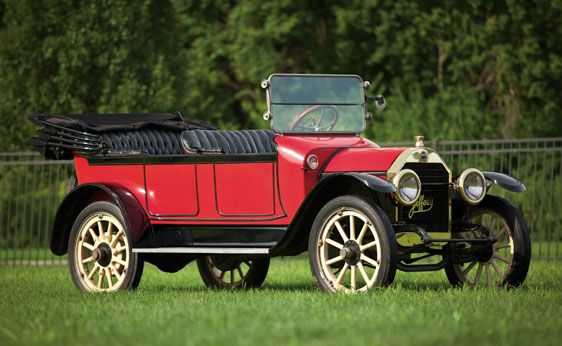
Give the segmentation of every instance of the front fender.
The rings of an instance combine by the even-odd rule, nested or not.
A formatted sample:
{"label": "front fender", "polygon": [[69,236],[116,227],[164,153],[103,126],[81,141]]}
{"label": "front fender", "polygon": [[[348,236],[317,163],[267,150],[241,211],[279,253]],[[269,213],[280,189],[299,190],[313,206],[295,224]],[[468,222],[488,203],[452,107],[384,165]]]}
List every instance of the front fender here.
{"label": "front fender", "polygon": [[494,183],[498,185],[507,190],[515,192],[525,192],[526,188],[523,182],[517,178],[507,174],[495,172],[481,172],[484,176],[490,183]]}
{"label": "front fender", "polygon": [[355,179],[366,186],[373,191],[387,193],[391,193],[396,192],[395,186],[391,183],[376,176],[371,175],[363,173],[335,173],[330,176],[337,175],[344,175],[349,176]]}
{"label": "front fender", "polygon": [[82,210],[88,205],[96,201],[105,200],[113,203],[118,206],[122,213],[127,226],[131,233],[133,243],[138,241],[143,235],[150,225],[147,215],[139,202],[132,193],[120,185],[116,184],[99,184],[86,184],[80,185],[67,194],[61,203],[56,213],[53,228],[51,245],[51,249],[54,254],[60,256],[66,254],[68,250],[68,240],[75,220]]}
{"label": "front fender", "polygon": [[334,198],[344,195],[358,195],[370,200],[374,203],[380,205],[384,203],[390,203],[390,198],[385,198],[388,194],[396,191],[394,185],[378,177],[363,173],[338,172],[329,174],[320,180],[308,194],[295,215],[284,236],[269,252],[273,256],[295,255],[306,251],[309,234],[314,220],[321,208],[328,202]]}

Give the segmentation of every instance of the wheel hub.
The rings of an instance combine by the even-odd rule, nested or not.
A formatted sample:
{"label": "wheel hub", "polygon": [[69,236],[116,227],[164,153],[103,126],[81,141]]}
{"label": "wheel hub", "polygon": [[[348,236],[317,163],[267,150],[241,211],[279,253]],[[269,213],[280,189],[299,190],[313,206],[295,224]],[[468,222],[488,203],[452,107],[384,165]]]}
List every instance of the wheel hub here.
{"label": "wheel hub", "polygon": [[211,260],[213,265],[218,269],[221,271],[229,271],[235,269],[240,266],[240,261],[233,259],[235,258],[231,258],[228,256],[211,256]]}
{"label": "wheel hub", "polygon": [[479,262],[488,262],[492,257],[494,252],[494,248],[492,244],[482,243],[484,244],[474,244],[472,245],[473,255]]}
{"label": "wheel hub", "polygon": [[359,245],[356,241],[352,240],[348,240],[341,249],[340,252],[340,256],[343,257],[346,263],[353,266],[357,264],[359,262],[361,255],[361,250]]}
{"label": "wheel hub", "polygon": [[106,267],[111,263],[112,255],[110,246],[106,243],[101,243],[97,248],[93,250],[92,255],[93,260],[97,262],[100,266]]}

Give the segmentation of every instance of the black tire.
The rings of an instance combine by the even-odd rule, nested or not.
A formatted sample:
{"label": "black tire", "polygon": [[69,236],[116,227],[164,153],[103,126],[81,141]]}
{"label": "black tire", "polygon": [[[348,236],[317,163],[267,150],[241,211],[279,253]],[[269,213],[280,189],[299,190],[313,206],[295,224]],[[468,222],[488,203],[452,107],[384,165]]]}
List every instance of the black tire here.
{"label": "black tire", "polygon": [[265,280],[269,269],[270,259],[268,258],[248,260],[237,260],[227,256],[203,256],[197,260],[198,269],[201,277],[205,285],[210,288],[217,289],[234,289],[257,288],[261,286]]}
{"label": "black tire", "polygon": [[[79,214],[74,223],[71,232],[68,245],[69,265],[72,279],[77,288],[84,291],[103,291],[107,292],[123,290],[137,287],[142,276],[144,264],[137,254],[132,252],[132,238],[119,208],[110,202],[101,201],[90,204]],[[88,261],[84,265],[82,261]],[[100,279],[102,284],[98,286]]]}
{"label": "black tire", "polygon": [[[308,247],[310,264],[312,273],[321,289],[328,292],[345,291],[365,291],[375,286],[386,286],[393,282],[396,271],[396,259],[397,247],[394,231],[388,217],[378,206],[359,197],[347,195],[335,198],[326,204],[320,211],[315,219],[311,230]],[[342,228],[348,240],[344,239],[337,227],[336,221]],[[334,263],[334,267],[326,263],[339,257],[345,258]],[[341,284],[347,276],[350,271],[349,287],[345,284]],[[374,249],[361,250],[362,246],[367,246],[374,243]],[[360,287],[356,286],[362,279],[364,285]],[[378,262],[378,267],[374,265],[372,261]],[[352,223],[355,230],[352,235]],[[336,247],[335,242],[343,248]],[[366,256],[370,261],[363,260]],[[328,236],[332,242],[329,245]],[[364,233],[360,232],[367,227]],[[326,240],[322,240],[325,234]],[[356,275],[360,275],[359,281]]]}
{"label": "black tire", "polygon": [[[517,287],[523,283],[529,270],[531,257],[531,242],[527,225],[519,211],[506,200],[499,197],[489,195],[479,205],[467,208],[464,218],[470,220],[478,217],[487,224],[486,220],[500,219],[502,228],[496,227],[499,221],[489,221],[490,225],[483,225],[490,228],[492,233],[499,237],[498,242],[494,244],[493,255],[487,262],[478,262],[472,265],[476,270],[473,278],[471,273],[475,270],[469,268],[471,263],[460,265],[451,264],[445,268],[446,275],[450,283],[455,286],[461,286],[465,285],[473,287],[487,286],[508,287]],[[482,276],[482,270],[486,271],[484,275],[489,275],[490,280]],[[510,252],[511,258],[502,251]],[[508,259],[510,263],[503,262],[504,259]]]}
{"label": "black tire", "polygon": [[77,178],[76,171],[73,171],[69,179],[69,181],[67,189],[67,193],[69,193],[75,189],[78,184],[78,182]]}

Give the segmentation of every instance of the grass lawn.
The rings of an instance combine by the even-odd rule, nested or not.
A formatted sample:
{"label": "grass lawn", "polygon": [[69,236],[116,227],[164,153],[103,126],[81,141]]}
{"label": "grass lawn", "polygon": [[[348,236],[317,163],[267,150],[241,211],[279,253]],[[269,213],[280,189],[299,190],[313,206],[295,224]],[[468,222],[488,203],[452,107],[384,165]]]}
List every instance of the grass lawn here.
{"label": "grass lawn", "polygon": [[559,345],[562,338],[562,264],[534,261],[525,285],[517,290],[493,289],[472,290],[450,288],[443,272],[410,274],[399,273],[392,287],[354,295],[321,293],[315,286],[306,258],[273,260],[264,288],[251,291],[212,291],[205,289],[193,263],[177,274],[164,274],[148,264],[138,291],[113,294],[89,294],[76,291],[66,267],[14,267],[0,266],[0,345],[17,344],[80,344],[89,345],[150,344],[257,344],[311,344],[324,345],[341,344],[400,345],[404,344],[509,345],[528,344]]}

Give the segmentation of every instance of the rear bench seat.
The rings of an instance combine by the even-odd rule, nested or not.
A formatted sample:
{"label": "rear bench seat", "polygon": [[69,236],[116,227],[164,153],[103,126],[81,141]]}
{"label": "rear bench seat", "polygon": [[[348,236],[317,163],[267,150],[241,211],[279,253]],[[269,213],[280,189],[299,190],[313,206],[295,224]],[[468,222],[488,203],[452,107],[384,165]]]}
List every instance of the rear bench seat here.
{"label": "rear bench seat", "polygon": [[213,153],[217,152],[227,154],[262,154],[277,153],[277,148],[273,139],[275,135],[272,131],[256,130],[227,131],[215,130],[191,130],[182,132],[181,137],[181,141],[185,152],[189,154],[198,153]]}
{"label": "rear bench seat", "polygon": [[140,153],[154,155],[182,155],[183,151],[180,140],[181,135],[181,131],[166,130],[160,129],[144,129],[140,130],[135,130],[106,132],[101,134],[106,145],[109,153],[115,154]]}
{"label": "rear bench seat", "polygon": [[225,154],[264,154],[277,152],[277,147],[273,140],[275,135],[272,131],[256,130],[227,131],[215,130],[196,130],[178,131],[159,129],[144,129],[138,130],[108,132],[101,134],[110,154],[123,154],[140,153],[152,155],[177,155],[206,153]]}

